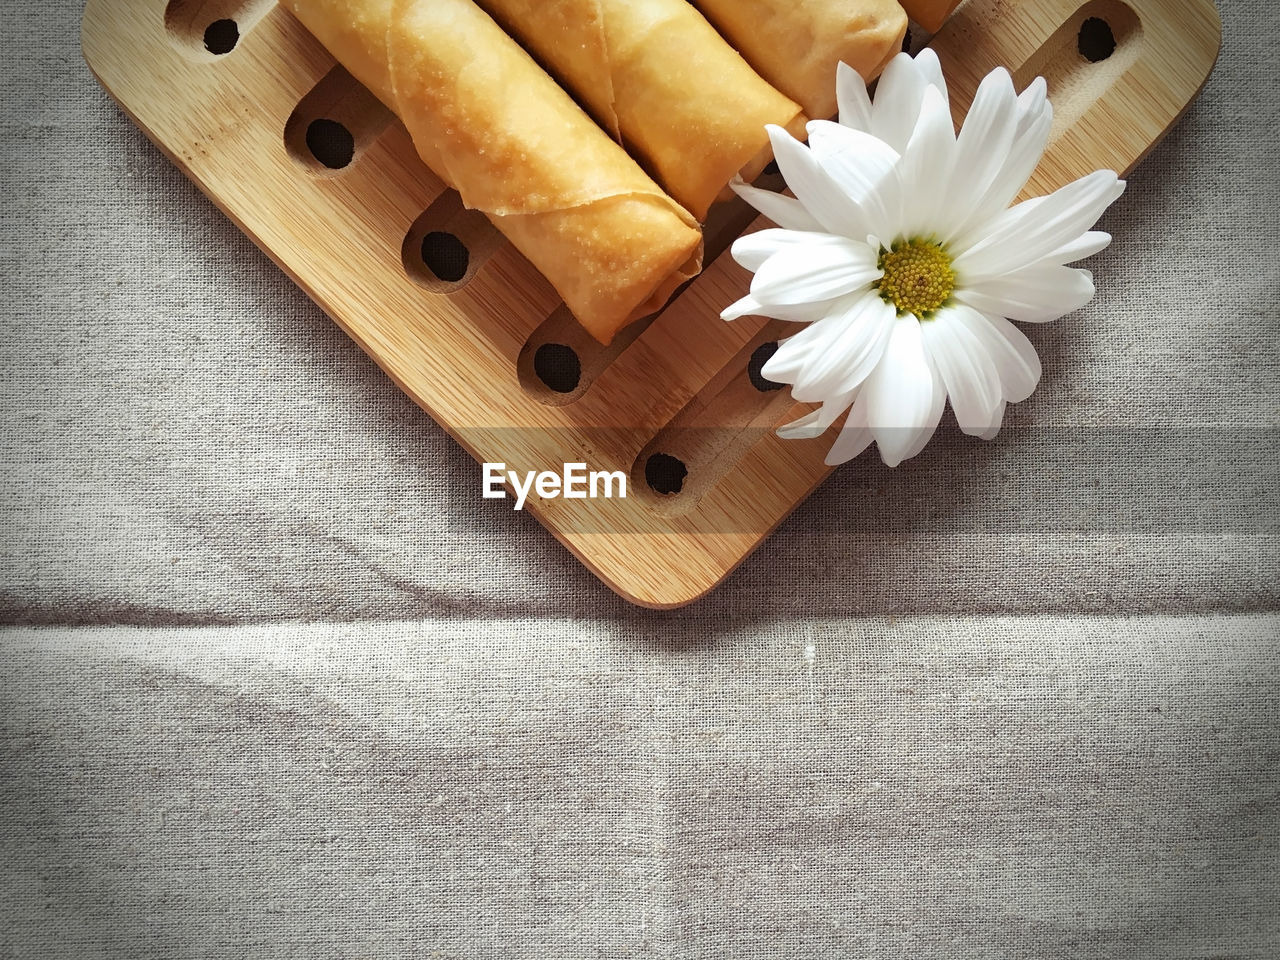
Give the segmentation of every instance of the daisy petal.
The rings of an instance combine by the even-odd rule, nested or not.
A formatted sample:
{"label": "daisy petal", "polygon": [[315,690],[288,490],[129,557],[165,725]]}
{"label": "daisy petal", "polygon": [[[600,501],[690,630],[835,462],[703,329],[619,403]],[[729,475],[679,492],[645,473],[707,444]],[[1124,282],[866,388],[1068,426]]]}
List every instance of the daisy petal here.
{"label": "daisy petal", "polygon": [[1095,293],[1090,271],[1052,264],[1041,264],[1023,268],[1006,276],[985,280],[956,290],[955,297],[983,314],[996,315],[1020,322],[1041,323],[1055,320],[1084,306]]}
{"label": "daisy petal", "polygon": [[1005,210],[1027,183],[1044,154],[1052,124],[1052,116],[1046,112],[1037,119],[1025,135],[1016,135],[1011,147],[991,185],[973,206],[973,210],[952,241],[953,248],[962,252],[985,235],[987,223]]}
{"label": "daisy petal", "polygon": [[925,347],[940,377],[960,428],[967,434],[982,433],[988,426],[995,410],[1003,401],[999,373],[983,345],[949,310],[942,310],[930,321],[922,324]]}
{"label": "daisy petal", "polygon": [[944,102],[948,101],[948,91],[940,62],[935,51],[931,48],[925,46],[913,59],[917,70],[928,85],[932,86],[938,90]]}
{"label": "daisy petal", "polygon": [[720,315],[721,319],[727,321],[733,321],[745,316],[758,316],[763,306],[754,297],[747,295],[725,308]]}
{"label": "daisy petal", "polygon": [[805,416],[778,427],[775,433],[780,437],[788,440],[807,439],[812,439],[821,435],[826,430],[818,428],[818,422],[826,406],[825,402],[822,408]]}
{"label": "daisy petal", "polygon": [[751,295],[747,295],[722,312],[721,319],[731,321],[746,316],[759,316],[791,322],[806,323],[816,322],[833,313],[842,313],[852,301],[850,298],[835,298],[790,305],[762,304]]}
{"label": "daisy petal", "polygon": [[950,312],[974,334],[987,352],[999,373],[1003,398],[1010,402],[1019,402],[1031,395],[1041,376],[1041,365],[1034,347],[1018,329],[1002,317],[984,315],[964,305],[955,305]]}
{"label": "daisy petal", "polygon": [[984,228],[984,236],[969,246],[955,258],[954,267],[966,285],[983,278],[999,276],[1038,261],[1077,238],[1094,224],[1109,205],[1123,193],[1125,185],[1113,171],[1095,172],[1063,187],[1048,196],[1026,201],[993,218]]}
{"label": "daisy petal", "polygon": [[831,397],[824,401],[819,409],[801,418],[779,427],[776,432],[785,439],[811,439],[822,435],[850,406],[859,391],[856,389]]}
{"label": "daisy petal", "polygon": [[896,318],[883,358],[865,382],[863,390],[867,398],[867,422],[875,438],[883,461],[889,466],[897,466],[914,449],[918,448],[922,433],[932,434],[937,422],[930,424],[937,399],[935,374],[924,350],[920,323],[912,314]]}
{"label": "daisy petal", "polygon": [[842,239],[827,233],[800,231],[774,228],[761,230],[742,236],[733,243],[731,253],[735,261],[745,268],[753,272],[757,271],[769,257],[785,248],[801,245],[815,246],[833,243],[839,243]]}
{"label": "daisy petal", "polygon": [[871,128],[872,108],[865,82],[859,73],[842,60],[837,67],[837,100],[839,111],[839,123],[847,127],[864,132],[869,132]]}
{"label": "daisy petal", "polygon": [[871,133],[900,153],[905,149],[918,118],[925,89],[929,85],[908,54],[898,54],[891,60],[879,79],[872,111]]}
{"label": "daisy petal", "polygon": [[775,158],[788,186],[807,211],[820,222],[825,231],[849,237],[865,237],[867,233],[865,217],[859,207],[823,169],[810,149],[777,125],[767,125]]}
{"label": "daisy petal", "polygon": [[1011,77],[1005,68],[997,68],[983,78],[958,135],[951,201],[955,211],[946,231],[940,230],[939,235],[944,242],[950,240],[972,213],[981,198],[991,187],[1000,172],[1012,145],[1017,125],[1017,100]]}
{"label": "daisy petal", "polygon": [[857,205],[863,217],[861,228],[864,232],[850,235],[861,237],[869,233],[895,237],[901,224],[901,183],[896,171],[901,155],[876,137],[825,121],[813,121],[808,125],[811,151],[824,171],[835,181],[842,185],[846,193]]}
{"label": "daisy petal", "polygon": [[827,349],[827,344],[839,334],[848,324],[847,315],[858,305],[864,294],[842,298],[839,302],[841,309],[831,312],[807,326],[799,332],[779,341],[777,348],[761,369],[761,376],[778,383],[795,384],[814,359]]}
{"label": "daisy petal", "polygon": [[800,231],[824,231],[825,227],[807,211],[799,200],[783,194],[761,189],[738,180],[730,184],[733,190],[759,212],[782,228]]}
{"label": "daisy petal", "polygon": [[910,459],[921,453],[934,434],[940,422],[945,407],[946,391],[936,370],[932,370],[933,392],[931,404],[922,427],[916,431],[916,436],[911,446],[903,453],[902,460]]}
{"label": "daisy petal", "polygon": [[862,388],[854,400],[847,419],[825,459],[827,465],[834,466],[848,461],[863,452],[870,444],[874,438],[867,422],[867,392]]}
{"label": "daisy petal", "polygon": [[984,430],[974,435],[985,440],[991,440],[997,435],[1001,427],[1003,418],[1006,408],[1006,402],[1001,400],[992,415],[991,419]]}
{"label": "daisy petal", "polygon": [[1111,243],[1111,234],[1100,231],[1088,231],[1077,238],[1060,247],[1045,258],[1044,263],[1066,264],[1089,257],[1106,248]]}
{"label": "daisy petal", "polygon": [[850,197],[858,202],[873,193],[900,160],[899,153],[877,138],[866,133],[824,120],[815,120],[807,125],[810,150],[824,171],[845,190]]}
{"label": "daisy petal", "polygon": [[942,220],[950,206],[947,202],[955,163],[956,141],[949,105],[937,89],[931,85],[924,92],[919,118],[902,159],[898,174],[903,185],[910,184],[913,188],[902,192],[902,219],[899,225],[900,232],[907,235],[945,231],[949,225]]}
{"label": "daisy petal", "polygon": [[832,313],[810,324],[794,335],[779,340],[775,351],[761,368],[761,376],[776,383],[794,384],[814,357],[825,348],[825,344],[845,323],[846,308],[838,313]]}
{"label": "daisy petal", "polygon": [[842,238],[833,238],[833,242],[818,245],[790,246],[770,256],[757,271],[751,283],[751,294],[764,305],[790,305],[842,296],[870,283],[882,275],[876,251],[866,244]]}
{"label": "daisy petal", "polygon": [[1028,135],[1034,125],[1046,111],[1052,109],[1047,99],[1047,83],[1044,77],[1038,75],[1017,98],[1016,107],[1017,123],[1016,136],[1020,138]]}
{"label": "daisy petal", "polygon": [[[828,326],[827,333],[793,382],[792,396],[800,402],[818,402],[831,395],[848,392],[862,383],[879,362],[883,355],[896,318],[895,309],[873,293],[868,293],[835,323]],[[762,369],[763,376],[770,379],[771,358]]]}

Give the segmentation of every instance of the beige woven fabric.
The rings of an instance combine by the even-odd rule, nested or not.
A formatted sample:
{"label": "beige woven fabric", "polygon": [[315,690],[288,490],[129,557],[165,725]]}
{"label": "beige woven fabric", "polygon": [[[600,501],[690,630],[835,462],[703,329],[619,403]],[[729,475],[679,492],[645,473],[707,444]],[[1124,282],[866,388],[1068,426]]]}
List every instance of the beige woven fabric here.
{"label": "beige woven fabric", "polygon": [[1043,385],[990,444],[944,427],[927,453],[892,472],[868,455],[838,471],[722,589],[689,610],[655,615],[616,600],[529,517],[480,496],[480,470],[160,155],[99,90],[78,56],[79,4],[20,1],[6,20],[1,64],[0,353],[0,885],[0,958],[788,957],[1271,958],[1280,955],[1280,550],[1280,256],[1280,81],[1273,44],[1280,16],[1269,0],[1222,0],[1227,45],[1204,97],[1140,169],[1103,225],[1117,241],[1091,262],[1101,293],[1086,310],[1029,333],[1044,357]]}
{"label": "beige woven fabric", "polygon": [[1272,958],[1280,941],[1276,776],[1280,669],[1276,617],[1030,618],[791,620],[679,643],[601,623],[550,620],[171,628],[46,628],[5,634],[11,668],[0,675],[5,734],[0,955],[8,957],[733,958],[827,957]]}
{"label": "beige woven fabric", "polygon": [[[481,470],[130,125],[91,79],[78,54],[76,4],[30,4],[3,72],[8,164],[3,165],[5,321],[3,575],[9,617],[52,622],[232,622],[283,617],[346,619],[442,615],[631,614],[527,515],[479,497]],[[1089,307],[1056,323],[1027,329],[1043,355],[1044,382],[992,444],[961,436],[949,417],[928,452],[893,472],[868,455],[835,474],[700,611],[712,623],[736,615],[978,611],[1249,610],[1276,602],[1278,313],[1280,208],[1276,147],[1280,110],[1268,24],[1280,17],[1273,3],[1237,1],[1226,7],[1226,51],[1199,104],[1137,173],[1103,225],[1117,241],[1091,262],[1102,291]]]}

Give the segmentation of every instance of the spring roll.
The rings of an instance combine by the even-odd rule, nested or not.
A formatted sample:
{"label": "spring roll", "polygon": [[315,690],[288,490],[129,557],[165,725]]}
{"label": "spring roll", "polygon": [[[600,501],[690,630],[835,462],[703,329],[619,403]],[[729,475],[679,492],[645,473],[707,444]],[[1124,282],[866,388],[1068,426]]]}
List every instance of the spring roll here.
{"label": "spring roll", "polygon": [[664,193],[501,28],[470,0],[282,0],[344,67],[401,118],[424,162],[459,192],[466,206],[480,210],[549,279],[576,318],[603,344],[628,322],[659,309],[679,285],[698,272],[701,264],[701,235],[695,218]]}
{"label": "spring roll", "polygon": [[677,201],[701,220],[735,174],[751,181],[771,158],[765,124],[778,124],[802,136],[805,119],[799,106],[760,77],[687,0],[476,0],[618,139]]}
{"label": "spring roll", "polygon": [[929,32],[937,32],[958,4],[960,0],[899,0],[909,17]]}
{"label": "spring roll", "polygon": [[842,60],[858,71],[867,82],[876,77],[900,49],[907,27],[907,16],[895,0],[691,0],[706,17],[767,81],[798,102],[810,117],[826,119],[836,114],[836,67]]}

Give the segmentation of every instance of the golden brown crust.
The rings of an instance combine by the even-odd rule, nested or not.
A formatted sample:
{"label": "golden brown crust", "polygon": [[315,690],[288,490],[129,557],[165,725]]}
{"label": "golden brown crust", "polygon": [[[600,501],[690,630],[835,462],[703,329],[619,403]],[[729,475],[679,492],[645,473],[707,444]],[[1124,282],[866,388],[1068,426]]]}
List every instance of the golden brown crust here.
{"label": "golden brown crust", "polygon": [[603,343],[629,321],[656,309],[655,296],[673,290],[701,266],[701,236],[694,218],[667,195],[471,0],[283,0],[339,61],[399,114],[425,162],[457,189],[468,206],[482,211],[548,277],[575,316]]}
{"label": "golden brown crust", "polygon": [[767,81],[798,102],[810,117],[827,118],[836,114],[836,68],[841,59],[871,81],[901,47],[907,26],[907,16],[896,0],[691,0]]}
{"label": "golden brown crust", "polygon": [[933,32],[938,31],[951,13],[958,5],[961,0],[901,0],[902,5],[909,17],[928,31]]}
{"label": "golden brown crust", "polygon": [[765,125],[803,126],[800,107],[761,78],[686,0],[478,0],[479,4],[531,51],[592,113],[606,129],[620,131],[622,143],[676,200],[701,219],[733,176],[748,173],[751,162],[769,145]]}
{"label": "golden brown crust", "polygon": [[[504,217],[494,221],[541,271],[558,270],[562,284],[557,288],[567,303],[590,303],[593,308],[574,315],[599,342],[608,343],[625,324],[659,310],[682,283],[698,274],[701,264],[701,245],[692,251],[682,233],[670,230],[670,212],[665,203],[657,197],[633,194],[603,198],[584,207],[532,215]],[[576,266],[571,270],[563,269],[566,258]],[[602,232],[607,235],[607,242],[600,242]]]}
{"label": "golden brown crust", "polygon": [[610,65],[610,52],[601,0],[476,0],[477,4],[530,52],[618,143],[622,140]]}

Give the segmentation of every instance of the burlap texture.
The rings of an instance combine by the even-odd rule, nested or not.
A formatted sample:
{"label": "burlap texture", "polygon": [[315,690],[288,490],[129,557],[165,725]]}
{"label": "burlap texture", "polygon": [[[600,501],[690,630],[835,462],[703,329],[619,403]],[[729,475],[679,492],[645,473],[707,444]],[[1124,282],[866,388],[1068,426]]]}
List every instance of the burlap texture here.
{"label": "burlap texture", "polygon": [[351,957],[1272,957],[1280,952],[1280,738],[1278,373],[1280,369],[1280,78],[1273,44],[1280,18],[1270,0],[1224,0],[1225,53],[1201,100],[1141,168],[1103,224],[1117,240],[1091,263],[1101,292],[1085,310],[1029,333],[1044,357],[1043,385],[990,444],[945,427],[926,454],[891,472],[869,454],[839,471],[717,593],[686,611],[653,615],[613,597],[529,517],[480,496],[480,470],[154,149],[93,82],[78,53],[79,4],[19,1],[4,20],[0,257],[4,327],[0,479],[0,791],[0,956],[20,958]]}

